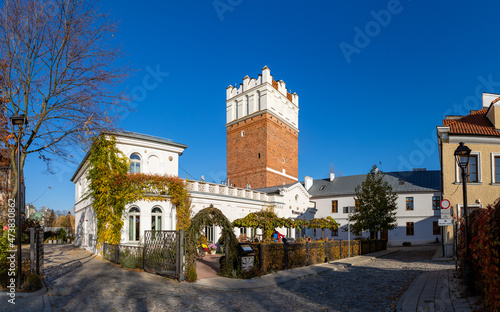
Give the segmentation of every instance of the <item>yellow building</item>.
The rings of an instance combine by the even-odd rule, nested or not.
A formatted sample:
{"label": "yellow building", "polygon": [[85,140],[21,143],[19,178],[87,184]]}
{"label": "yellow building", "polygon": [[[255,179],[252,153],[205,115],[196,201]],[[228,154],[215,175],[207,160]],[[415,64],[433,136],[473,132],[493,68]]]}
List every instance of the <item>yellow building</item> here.
{"label": "yellow building", "polygon": [[[460,168],[456,162],[454,153],[461,141],[472,150],[469,160],[467,186],[467,205],[470,210],[480,208],[484,208],[500,199],[500,94],[483,93],[482,99],[483,109],[476,111],[472,111],[466,116],[447,116],[443,121],[443,126],[437,126],[438,143],[442,174],[442,198],[450,200],[453,215],[456,221],[463,213],[463,197]],[[453,242],[453,226],[446,229],[444,242],[450,246]],[[445,253],[449,256],[451,252],[449,247]]]}

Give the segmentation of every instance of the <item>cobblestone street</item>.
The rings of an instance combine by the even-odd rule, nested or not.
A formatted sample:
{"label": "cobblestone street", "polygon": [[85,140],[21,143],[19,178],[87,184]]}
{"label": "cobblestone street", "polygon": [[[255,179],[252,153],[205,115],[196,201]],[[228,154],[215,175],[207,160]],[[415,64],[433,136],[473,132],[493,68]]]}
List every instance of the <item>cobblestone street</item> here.
{"label": "cobblestone street", "polygon": [[382,258],[336,271],[327,272],[314,276],[290,281],[277,286],[251,290],[217,290],[187,283],[181,283],[156,275],[143,272],[124,270],[98,258],[83,250],[67,245],[46,245],[46,268],[48,287],[48,295],[53,311],[322,311],[393,311],[399,298],[417,275],[425,271],[455,268],[453,264],[444,264],[431,261],[436,247],[407,248],[397,251]]}

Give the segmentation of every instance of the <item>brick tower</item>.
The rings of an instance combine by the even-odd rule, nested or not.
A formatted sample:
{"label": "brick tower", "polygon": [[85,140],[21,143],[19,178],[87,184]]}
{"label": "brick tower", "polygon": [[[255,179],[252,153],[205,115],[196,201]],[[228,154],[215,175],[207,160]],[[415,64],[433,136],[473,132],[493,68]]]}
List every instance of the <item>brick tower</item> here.
{"label": "brick tower", "polygon": [[229,185],[245,188],[249,186],[253,189],[292,183],[298,181],[298,95],[288,93],[284,81],[274,81],[269,69],[266,65],[257,79],[245,77],[239,88],[231,86],[227,88],[226,104],[227,120],[227,176]]}

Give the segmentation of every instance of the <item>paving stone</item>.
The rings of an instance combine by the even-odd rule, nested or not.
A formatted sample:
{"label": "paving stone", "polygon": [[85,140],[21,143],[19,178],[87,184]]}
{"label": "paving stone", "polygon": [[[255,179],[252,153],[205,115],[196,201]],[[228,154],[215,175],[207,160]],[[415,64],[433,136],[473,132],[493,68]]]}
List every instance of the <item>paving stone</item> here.
{"label": "paving stone", "polygon": [[[386,256],[357,265],[289,281],[277,286],[257,289],[241,290],[218,290],[175,281],[158,275],[132,270],[124,270],[98,258],[83,250],[65,245],[48,245],[46,251],[47,261],[45,266],[49,288],[48,296],[54,311],[226,311],[394,311],[398,300],[414,279],[422,273],[453,268],[454,264],[430,261],[436,249],[432,247],[402,249]],[[408,298],[405,306],[416,311],[419,298]],[[433,302],[424,304],[429,309],[439,306]]]}

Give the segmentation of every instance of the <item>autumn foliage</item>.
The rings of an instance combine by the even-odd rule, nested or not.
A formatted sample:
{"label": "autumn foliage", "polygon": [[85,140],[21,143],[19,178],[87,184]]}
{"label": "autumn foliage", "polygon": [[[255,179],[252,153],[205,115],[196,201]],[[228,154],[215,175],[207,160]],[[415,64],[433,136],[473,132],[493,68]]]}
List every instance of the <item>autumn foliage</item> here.
{"label": "autumn foliage", "polygon": [[[177,209],[178,224],[186,225],[189,221],[178,219],[186,216],[186,211],[190,211],[188,194],[183,180],[175,176],[146,174],[142,173],[129,173],[130,166],[128,158],[116,147],[116,139],[112,136],[107,138],[103,134],[95,139],[90,152],[88,178],[90,182],[88,197],[92,198],[97,221],[97,239],[99,243],[119,244],[123,225],[123,215],[127,204],[140,200],[153,201],[170,201]],[[188,212],[187,218],[191,217]]]}
{"label": "autumn foliage", "polygon": [[[475,289],[481,296],[484,306],[487,310],[496,311],[500,310],[500,201],[497,201],[495,206],[489,206],[485,209],[477,209],[471,212],[469,216],[471,241],[469,245],[470,249],[471,257],[470,261],[472,265]],[[464,257],[466,253],[465,246],[462,242],[460,246],[460,254],[464,255],[461,260],[463,264]],[[464,231],[460,231],[460,241],[463,242],[465,237]],[[460,228],[465,228],[463,219]]]}

